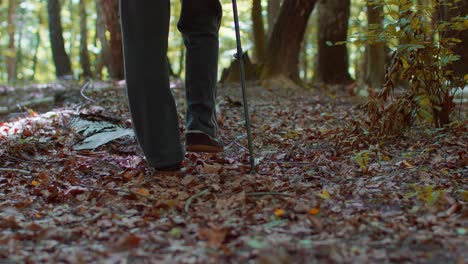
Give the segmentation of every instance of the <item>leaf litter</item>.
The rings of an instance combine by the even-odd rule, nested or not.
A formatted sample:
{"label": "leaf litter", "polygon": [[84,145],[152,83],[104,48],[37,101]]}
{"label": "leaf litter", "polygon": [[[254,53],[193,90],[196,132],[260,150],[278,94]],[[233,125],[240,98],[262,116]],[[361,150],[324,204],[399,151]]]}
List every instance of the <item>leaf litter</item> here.
{"label": "leaf litter", "polygon": [[[76,102],[45,110],[43,114],[29,111],[19,117],[7,116],[0,124],[0,262],[118,262],[123,260],[146,263],[258,262],[262,263],[357,262],[468,262],[467,231],[467,147],[468,137],[466,121],[456,121],[447,128],[436,130],[418,127],[406,132],[399,138],[384,140],[365,132],[356,123],[355,100],[338,91],[333,96],[318,89],[313,92],[253,86],[249,87],[251,119],[259,173],[250,175],[242,109],[239,89],[235,86],[224,86],[219,89],[220,135],[227,149],[224,154],[187,154],[181,173],[160,175],[148,168],[131,133],[101,141],[89,149],[75,147],[86,143],[85,139],[104,132],[131,131],[131,123],[123,88],[110,87],[88,92],[93,101]],[[184,104],[184,90],[179,88],[172,89],[180,110]],[[184,113],[179,114],[182,125]]]}

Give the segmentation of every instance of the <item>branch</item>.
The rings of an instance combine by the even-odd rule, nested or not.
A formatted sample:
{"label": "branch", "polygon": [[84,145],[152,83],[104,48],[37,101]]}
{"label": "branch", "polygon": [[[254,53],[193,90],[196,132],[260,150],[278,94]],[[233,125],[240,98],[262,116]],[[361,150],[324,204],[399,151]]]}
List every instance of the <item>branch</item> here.
{"label": "branch", "polygon": [[187,213],[189,210],[189,208],[194,199],[202,196],[209,192],[209,188],[206,189],[190,197],[187,201],[184,207],[185,212]]}
{"label": "branch", "polygon": [[17,172],[27,174],[32,174],[32,172],[24,170],[11,168],[0,168],[0,172],[1,171]]}

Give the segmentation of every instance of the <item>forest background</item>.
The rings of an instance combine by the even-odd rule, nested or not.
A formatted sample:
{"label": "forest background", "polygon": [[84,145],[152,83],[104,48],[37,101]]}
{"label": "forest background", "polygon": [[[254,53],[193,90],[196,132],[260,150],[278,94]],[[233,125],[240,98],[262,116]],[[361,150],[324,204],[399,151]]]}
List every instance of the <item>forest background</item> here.
{"label": "forest background", "polygon": [[[468,2],[462,0],[238,0],[242,36],[246,57],[247,86],[257,173],[250,174],[239,80],[231,1],[222,1],[224,13],[220,34],[219,88],[217,101],[220,138],[225,144],[224,155],[187,153],[180,175],[161,176],[148,167],[134,139],[126,100],[118,4],[115,0],[3,0],[0,6],[0,262],[99,262],[119,259],[192,263],[247,262],[253,259],[263,263],[317,262],[338,263],[394,262],[467,263],[468,141],[466,85],[468,74]],[[171,68],[171,86],[179,111],[181,131],[184,127],[184,46],[176,25],[180,10],[180,1],[171,0],[172,14],[167,58]]]}

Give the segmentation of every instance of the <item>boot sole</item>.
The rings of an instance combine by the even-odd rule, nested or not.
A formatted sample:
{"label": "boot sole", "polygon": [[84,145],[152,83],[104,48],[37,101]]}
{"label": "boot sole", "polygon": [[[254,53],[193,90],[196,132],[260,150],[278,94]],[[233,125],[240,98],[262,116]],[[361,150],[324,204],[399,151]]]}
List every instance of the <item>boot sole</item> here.
{"label": "boot sole", "polygon": [[205,145],[189,145],[187,146],[186,147],[186,151],[191,152],[198,152],[215,153],[219,153],[224,151],[224,149],[222,148]]}

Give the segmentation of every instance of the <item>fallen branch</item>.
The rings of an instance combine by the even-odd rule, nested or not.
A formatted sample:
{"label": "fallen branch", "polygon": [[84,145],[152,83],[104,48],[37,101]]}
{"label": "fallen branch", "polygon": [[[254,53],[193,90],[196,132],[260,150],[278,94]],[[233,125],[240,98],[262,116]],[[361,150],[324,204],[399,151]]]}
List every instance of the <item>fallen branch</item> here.
{"label": "fallen branch", "polygon": [[209,188],[206,189],[190,197],[187,201],[184,207],[185,212],[187,213],[189,210],[189,208],[194,199],[202,196],[209,192]]}
{"label": "fallen branch", "polygon": [[251,192],[253,193],[248,193],[245,195],[250,196],[263,196],[268,195],[277,196],[294,197],[293,195],[284,193],[276,192]]}
{"label": "fallen branch", "polygon": [[0,114],[5,115],[15,111],[18,109],[29,108],[39,105],[47,104],[48,105],[53,105],[55,101],[55,98],[51,96],[47,97],[41,98],[38,98],[23,102],[17,104],[16,107],[7,107],[9,106],[4,107],[0,107]]}
{"label": "fallen branch", "polygon": [[115,188],[107,188],[97,187],[81,184],[77,184],[75,185],[71,185],[71,186],[87,188],[95,190],[104,191],[114,191],[123,193],[132,194],[140,197],[145,198],[151,201],[157,201],[157,200],[147,196],[134,192],[130,190]]}
{"label": "fallen branch", "polygon": [[32,174],[32,172],[24,170],[11,168],[0,168],[0,171],[15,172],[17,172],[27,174]]}
{"label": "fallen branch", "polygon": [[284,164],[288,164],[305,165],[314,165],[314,163],[312,162],[308,162],[292,161],[281,161],[268,158],[263,158],[267,161],[263,161],[266,163],[271,163]]}
{"label": "fallen branch", "polygon": [[96,102],[95,100],[89,97],[84,93],[87,88],[90,87],[90,82],[88,82],[90,81],[86,82],[80,90],[80,92],[81,96],[87,100],[92,102]]}

